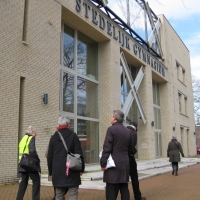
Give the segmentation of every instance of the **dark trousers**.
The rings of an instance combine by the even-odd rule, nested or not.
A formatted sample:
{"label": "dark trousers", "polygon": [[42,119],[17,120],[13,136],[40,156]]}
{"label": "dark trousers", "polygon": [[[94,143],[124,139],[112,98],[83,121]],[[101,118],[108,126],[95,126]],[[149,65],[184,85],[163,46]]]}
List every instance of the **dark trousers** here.
{"label": "dark trousers", "polygon": [[138,175],[137,168],[137,164],[135,160],[135,157],[134,156],[130,156],[130,174],[132,185],[134,196],[135,200],[140,200],[141,198],[141,193],[139,187]]}
{"label": "dark trousers", "polygon": [[173,170],[174,168],[178,170],[178,162],[172,162],[172,166]]}
{"label": "dark trousers", "polygon": [[172,165],[173,173],[176,172],[178,172],[178,162],[172,162]]}
{"label": "dark trousers", "polygon": [[40,200],[40,176],[38,172],[22,172],[21,175],[22,179],[19,185],[18,193],[17,196],[16,200],[23,200],[24,195],[28,184],[28,181],[29,177],[31,178],[33,182],[32,191],[32,200]]}
{"label": "dark trousers", "polygon": [[130,200],[130,196],[128,188],[128,183],[120,183],[116,184],[106,183],[106,200],[116,200],[118,195],[119,190],[121,194],[121,200]]}

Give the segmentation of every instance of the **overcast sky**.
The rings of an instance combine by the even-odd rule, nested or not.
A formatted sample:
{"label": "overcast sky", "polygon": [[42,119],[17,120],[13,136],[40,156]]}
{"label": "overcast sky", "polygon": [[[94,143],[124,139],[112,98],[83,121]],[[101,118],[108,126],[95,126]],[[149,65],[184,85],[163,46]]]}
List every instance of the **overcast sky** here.
{"label": "overcast sky", "polygon": [[[200,78],[200,0],[148,0],[149,5],[153,11],[156,15],[163,14],[164,14],[182,40],[190,51],[191,66],[192,74],[196,76],[199,80]],[[121,13],[118,2],[118,0],[108,0],[108,5],[106,5],[110,8],[121,17],[119,13]],[[125,3],[127,1],[125,0],[121,0]],[[130,2],[133,1],[135,2],[135,0],[129,0]],[[184,68],[184,64],[183,62],[183,66]]]}

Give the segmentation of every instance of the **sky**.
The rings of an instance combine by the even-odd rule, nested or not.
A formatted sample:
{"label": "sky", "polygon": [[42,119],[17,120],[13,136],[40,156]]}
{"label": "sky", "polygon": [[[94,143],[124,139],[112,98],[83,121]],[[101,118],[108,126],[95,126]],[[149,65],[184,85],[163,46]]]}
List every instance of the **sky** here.
{"label": "sky", "polygon": [[[197,79],[200,79],[200,0],[147,0],[148,3],[153,12],[157,15],[164,14],[167,19],[187,47],[190,52],[191,72]],[[118,0],[108,0],[108,7],[114,11],[119,16],[123,19],[119,5]],[[129,0],[130,4],[132,2],[136,5],[135,0]],[[122,0],[122,2],[126,3],[126,0]],[[141,17],[143,15],[140,13]],[[135,31],[139,34],[140,36],[139,32]]]}

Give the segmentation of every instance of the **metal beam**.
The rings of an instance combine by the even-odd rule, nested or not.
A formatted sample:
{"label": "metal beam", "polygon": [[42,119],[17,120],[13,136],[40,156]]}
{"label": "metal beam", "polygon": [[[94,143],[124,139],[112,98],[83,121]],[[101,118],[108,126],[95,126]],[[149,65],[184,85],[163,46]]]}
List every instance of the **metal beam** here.
{"label": "metal beam", "polygon": [[145,2],[145,7],[147,11],[147,16],[148,14],[149,19],[152,29],[153,32],[157,43],[158,49],[160,53],[160,56],[163,58],[161,59],[165,59],[163,57],[162,47],[161,49],[161,43],[159,37],[159,33],[156,28],[154,22],[153,17],[152,17],[150,8],[148,2]]}
{"label": "metal beam", "polygon": [[[146,49],[149,53],[155,57],[159,58],[157,59],[162,59],[162,58],[154,49],[150,47],[147,41],[146,41],[141,37],[129,26],[116,14],[108,7],[107,6],[103,6],[102,2],[99,0],[88,0],[91,2],[97,7],[103,11],[108,17],[128,34],[137,42]],[[153,17],[158,17],[154,14],[155,16]]]}
{"label": "metal beam", "polygon": [[[153,42],[153,41],[155,38],[154,32],[153,30],[148,40],[149,46],[151,46]],[[161,23],[159,19],[158,19],[155,25],[155,27],[157,31],[158,33],[159,31],[159,27],[160,29]]]}
{"label": "metal beam", "polygon": [[135,99],[137,106],[144,124],[146,123],[146,118],[143,110],[142,105],[141,103],[137,92],[144,76],[144,72],[143,65],[140,69],[136,77],[135,81],[133,81],[129,68],[124,55],[123,52],[121,52],[120,57],[121,62],[131,88],[123,106],[122,111],[124,112],[125,118],[126,120],[126,116],[127,116],[132,104],[134,99]]}
{"label": "metal beam", "polygon": [[[152,42],[154,38],[156,41],[156,42],[158,49],[159,53],[158,53],[162,59],[163,61],[164,59],[164,58],[162,50],[160,41],[159,36],[159,28],[157,26],[160,22],[160,26],[161,24],[159,19],[151,9],[149,6],[148,2],[147,2],[144,0],[135,0],[141,7],[145,12],[146,10],[146,13],[149,19],[150,24],[152,29],[152,33],[150,37],[151,38],[151,42],[148,42],[149,47],[153,48],[152,46]],[[155,48],[154,50],[156,51]]]}

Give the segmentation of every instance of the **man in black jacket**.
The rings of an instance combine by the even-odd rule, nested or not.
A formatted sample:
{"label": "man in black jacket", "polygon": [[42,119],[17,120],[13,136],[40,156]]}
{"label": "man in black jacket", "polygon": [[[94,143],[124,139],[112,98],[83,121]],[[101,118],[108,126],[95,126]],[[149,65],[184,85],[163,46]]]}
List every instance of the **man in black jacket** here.
{"label": "man in black jacket", "polygon": [[[129,159],[128,152],[132,152],[132,136],[128,129],[123,125],[124,115],[123,111],[118,110],[114,110],[111,116],[111,124],[113,125],[108,128],[103,146],[103,150],[101,159],[100,160],[101,167],[104,172],[103,180],[106,184],[106,200],[116,200],[118,195],[119,190],[120,191],[122,200],[130,200],[130,196],[128,188],[129,174]],[[110,153],[111,154],[116,166],[116,167],[111,168],[107,168],[107,161],[109,157]]]}
{"label": "man in black jacket", "polygon": [[141,193],[139,187],[138,174],[137,169],[137,165],[134,155],[137,151],[135,147],[137,143],[137,123],[133,122],[130,122],[128,126],[127,127],[130,131],[132,135],[133,133],[133,143],[135,150],[134,154],[130,152],[129,151],[130,168],[130,174],[132,185],[134,196],[135,200],[146,200],[146,198],[141,196]]}

